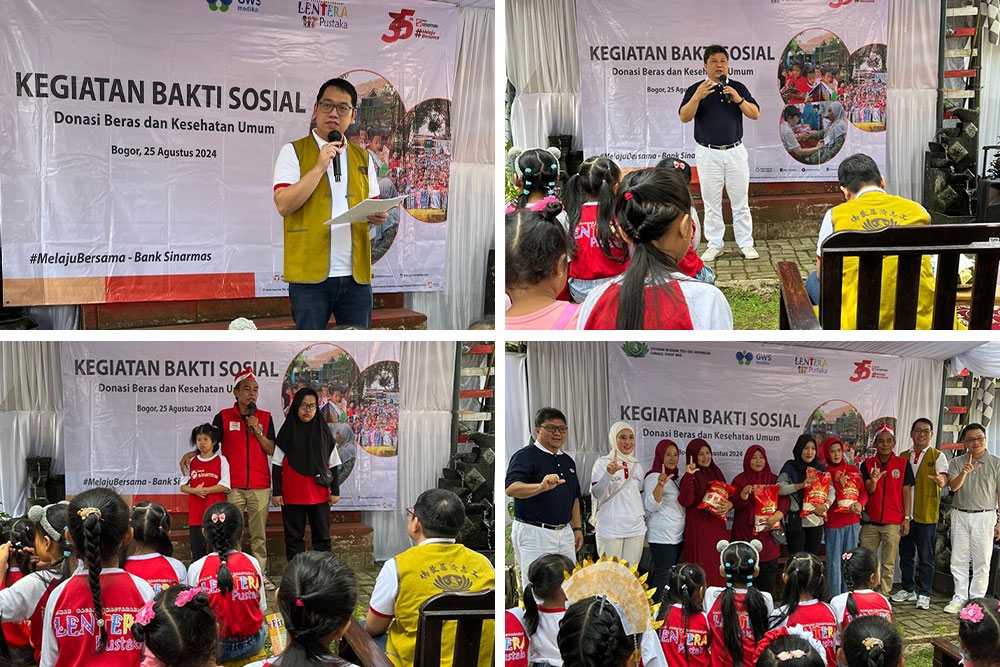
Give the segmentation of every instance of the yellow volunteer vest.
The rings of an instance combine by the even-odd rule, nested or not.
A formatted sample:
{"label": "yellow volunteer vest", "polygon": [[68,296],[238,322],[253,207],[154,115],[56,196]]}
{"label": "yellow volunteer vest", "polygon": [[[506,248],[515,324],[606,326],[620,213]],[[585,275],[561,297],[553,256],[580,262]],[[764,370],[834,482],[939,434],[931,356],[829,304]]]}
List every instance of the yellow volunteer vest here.
{"label": "yellow volunteer vest", "polygon": [[[941,489],[927,476],[936,474],[935,464],[941,452],[932,447],[928,447],[922,457],[919,467],[913,470],[915,481],[912,514],[914,521],[925,524],[938,524],[939,508],[941,496]],[[900,455],[908,461],[913,450],[908,450]]]}
{"label": "yellow volunteer vest", "polygon": [[[929,225],[929,216],[919,204],[904,198],[877,191],[870,191],[857,198],[832,208],[833,231],[837,232],[847,230],[875,231],[889,226],[918,225]],[[857,321],[858,258],[846,258],[844,262],[841,325],[841,329],[855,329]],[[879,329],[893,329],[893,324],[898,258],[883,259],[882,290],[880,308]],[[925,256],[922,260],[916,323],[916,329],[930,329],[932,322],[934,280],[929,257]]]}
{"label": "yellow volunteer vest", "polygon": [[[398,588],[394,617],[388,629],[386,654],[396,667],[406,667],[413,665],[419,608],[429,597],[444,592],[478,592],[495,587],[494,570],[486,557],[459,544],[434,543],[410,548],[397,556]],[[479,667],[489,667],[493,653],[495,621],[486,621],[481,638]],[[441,667],[451,667],[455,641],[455,623],[449,622],[444,627],[442,635],[442,654]],[[473,667],[465,665],[457,667]]]}
{"label": "yellow volunteer vest", "polygon": [[[322,223],[330,218],[332,193],[328,174],[325,175],[302,207],[284,219],[284,281],[300,283],[320,283],[328,277],[330,260],[330,228]],[[368,151],[348,142],[347,147],[347,197],[349,206],[353,207],[369,196]],[[369,227],[365,220],[351,224],[352,252],[352,276],[359,284],[370,284],[372,275]],[[320,151],[312,134],[292,142],[300,165],[300,175],[304,176],[315,164]]]}

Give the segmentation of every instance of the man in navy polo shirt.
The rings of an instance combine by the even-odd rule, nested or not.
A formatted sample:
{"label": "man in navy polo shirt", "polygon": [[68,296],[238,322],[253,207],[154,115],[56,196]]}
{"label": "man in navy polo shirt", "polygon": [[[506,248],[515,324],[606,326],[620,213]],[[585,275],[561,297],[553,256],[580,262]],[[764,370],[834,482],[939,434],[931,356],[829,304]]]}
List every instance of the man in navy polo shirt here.
{"label": "man in navy polo shirt", "polygon": [[507,495],[514,498],[514,522],[511,533],[513,549],[524,579],[533,561],[546,554],[560,553],[575,561],[577,552],[582,547],[583,539],[579,500],[581,492],[573,458],[560,450],[567,440],[566,416],[558,409],[546,407],[538,410],[534,418],[535,438],[531,444],[514,453],[508,465],[505,484]]}
{"label": "man in navy polo shirt", "polygon": [[724,186],[731,201],[735,239],[740,251],[746,259],[758,259],[760,254],[755,250],[752,232],[752,220],[748,202],[749,168],[747,152],[742,143],[743,133],[743,116],[755,121],[760,115],[759,104],[754,100],[746,86],[739,82],[726,78],[728,71],[728,54],[726,49],[718,44],[705,47],[704,58],[707,80],[692,85],[686,90],[679,112],[682,123],[694,120],[695,154],[705,211],[703,228],[708,248],[701,256],[702,261],[711,262],[723,253],[724,222],[722,215],[722,192]]}

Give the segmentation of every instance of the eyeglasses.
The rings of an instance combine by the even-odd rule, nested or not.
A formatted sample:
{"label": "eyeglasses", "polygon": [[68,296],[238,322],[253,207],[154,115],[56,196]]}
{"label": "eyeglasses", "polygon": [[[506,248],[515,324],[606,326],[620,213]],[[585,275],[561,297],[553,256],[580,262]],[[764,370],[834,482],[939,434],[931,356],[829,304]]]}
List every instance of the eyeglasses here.
{"label": "eyeglasses", "polygon": [[338,115],[342,116],[346,115],[356,108],[350,105],[344,104],[336,105],[328,100],[323,100],[318,103],[318,108],[324,113],[328,114],[335,110]]}
{"label": "eyeglasses", "polygon": [[299,409],[308,412],[314,412],[318,409],[318,405],[315,403],[300,403]]}
{"label": "eyeglasses", "polygon": [[968,437],[964,439],[964,443],[968,445],[969,444],[973,444],[983,442],[985,442],[986,438],[985,436],[979,436],[977,437]]}
{"label": "eyeglasses", "polygon": [[567,426],[559,426],[548,424],[540,427],[551,434],[562,433],[560,434],[565,434],[569,431]]}
{"label": "eyeglasses", "polygon": [[911,432],[914,434],[921,435],[928,435],[932,432],[931,429],[925,429],[927,428],[923,429],[915,429]]}
{"label": "eyeglasses", "polygon": [[414,508],[410,507],[409,508],[405,508],[405,510],[410,517],[416,518],[415,511],[414,513]]}

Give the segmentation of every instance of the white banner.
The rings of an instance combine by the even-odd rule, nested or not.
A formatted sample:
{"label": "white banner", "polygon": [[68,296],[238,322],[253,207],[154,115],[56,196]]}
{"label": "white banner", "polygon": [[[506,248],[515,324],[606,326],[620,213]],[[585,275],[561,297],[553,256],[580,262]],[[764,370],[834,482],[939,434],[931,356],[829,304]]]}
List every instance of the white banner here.
{"label": "white banner", "polygon": [[742,471],[744,452],[754,443],[764,447],[775,474],[789,457],[798,435],[808,432],[816,436],[818,445],[831,434],[844,440],[849,461],[869,453],[877,427],[884,422],[894,426],[899,402],[900,362],[898,357],[804,348],[800,352],[761,344],[717,343],[706,345],[679,343],[609,342],[608,347],[609,422],[626,421],[636,429],[638,458],[646,467],[651,464],[656,444],[662,439],[673,439],[682,451],[681,469],[686,465],[683,455],[690,440],[703,437],[711,446],[717,463],[729,481]]}
{"label": "white banner", "polygon": [[[678,113],[687,87],[706,79],[702,49],[709,44],[722,44],[729,52],[730,79],[746,84],[762,113],[756,122],[743,117],[744,143],[748,147],[751,181],[835,181],[840,160],[859,151],[870,155],[885,171],[886,63],[889,0],[698,0],[621,0],[610,13],[602,0],[577,0],[577,19],[581,81],[583,147],[585,156],[607,155],[623,166],[652,166],[666,156],[680,156],[691,163],[695,157],[694,121],[682,125]],[[782,112],[787,104],[794,104],[803,115],[798,124],[785,128],[807,155],[795,156],[782,140]],[[795,63],[816,68],[816,79],[791,86],[786,73]],[[836,101],[844,111],[844,121],[838,121]],[[809,151],[823,140],[823,150]]]}
{"label": "white banner", "polygon": [[[239,342],[214,343],[166,342],[74,342],[61,344],[64,385],[64,432],[67,494],[73,494],[94,486],[111,486],[121,493],[151,497],[175,511],[187,510],[186,496],[181,495],[178,463],[184,453],[193,449],[190,438],[193,427],[211,422],[220,410],[234,406],[233,375],[250,363],[254,369],[259,386],[258,407],[270,413],[277,433],[296,389],[308,385],[320,393],[320,415],[339,436],[341,495],[337,510],[388,510],[396,509],[400,346],[398,342],[361,343]],[[345,434],[339,424],[346,424],[351,430]]]}
{"label": "white banner", "polygon": [[80,0],[54,8],[27,2],[6,3],[0,34],[0,213],[4,306],[284,296],[282,221],[272,200],[274,164],[282,144],[308,135],[316,93],[325,80],[342,75],[359,91],[358,130],[376,159],[382,191],[408,197],[383,228],[372,228],[375,291],[443,291],[451,136],[451,111],[457,35],[457,7],[446,3],[412,0],[403,6],[378,0],[354,4],[276,0],[187,0],[126,6],[110,0]]}

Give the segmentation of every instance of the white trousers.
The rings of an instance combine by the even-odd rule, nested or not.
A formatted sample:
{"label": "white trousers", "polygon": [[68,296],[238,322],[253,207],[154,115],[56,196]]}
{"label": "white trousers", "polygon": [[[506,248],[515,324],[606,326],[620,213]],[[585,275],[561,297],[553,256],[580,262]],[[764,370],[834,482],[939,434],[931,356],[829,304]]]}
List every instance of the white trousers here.
{"label": "white trousers", "polygon": [[736,245],[741,248],[754,245],[752,230],[752,219],[748,203],[749,173],[748,154],[744,144],[727,150],[710,149],[696,144],[695,156],[705,213],[703,234],[710,248],[723,248],[724,222],[722,212],[722,197],[724,186],[731,202]]}
{"label": "white trousers", "polygon": [[610,559],[613,556],[617,556],[621,560],[627,561],[630,566],[638,564],[642,554],[644,539],[644,535],[625,538],[618,538],[602,537],[598,535],[596,537],[598,556],[603,555]]}
{"label": "white trousers", "polygon": [[566,556],[572,561],[576,561],[574,537],[571,526],[567,524],[559,531],[539,527],[516,521],[512,524],[511,539],[515,558],[519,565],[521,574],[521,583],[520,587],[522,591],[528,580],[529,569],[532,563],[543,555],[554,553],[560,553]]}
{"label": "white trousers", "polygon": [[[955,590],[953,599],[962,601],[985,596],[988,588],[993,544],[993,535],[997,517],[994,511],[971,514],[954,509],[951,513],[951,544],[952,548],[951,565]],[[970,559],[972,564],[972,576],[970,582],[969,571]]]}

